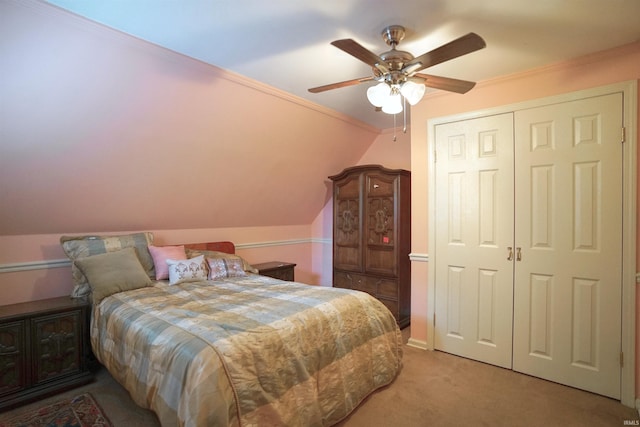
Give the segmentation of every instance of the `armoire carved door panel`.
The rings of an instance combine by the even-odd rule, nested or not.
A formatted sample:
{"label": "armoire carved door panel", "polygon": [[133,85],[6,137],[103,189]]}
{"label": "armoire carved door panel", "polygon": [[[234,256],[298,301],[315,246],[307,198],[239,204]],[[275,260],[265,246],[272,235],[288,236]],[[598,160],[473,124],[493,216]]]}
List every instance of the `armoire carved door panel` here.
{"label": "armoire carved door panel", "polygon": [[395,232],[395,200],[397,178],[393,176],[369,175],[367,180],[366,203],[367,207],[366,228],[366,271],[389,275],[395,275],[397,270],[396,253],[395,243],[397,239]]}
{"label": "armoire carved door panel", "polygon": [[334,213],[334,263],[342,269],[361,272],[363,268],[361,244],[361,228],[362,226],[360,218],[361,212],[361,197],[360,193],[361,181],[360,176],[355,176],[347,179],[338,184],[336,189]]}

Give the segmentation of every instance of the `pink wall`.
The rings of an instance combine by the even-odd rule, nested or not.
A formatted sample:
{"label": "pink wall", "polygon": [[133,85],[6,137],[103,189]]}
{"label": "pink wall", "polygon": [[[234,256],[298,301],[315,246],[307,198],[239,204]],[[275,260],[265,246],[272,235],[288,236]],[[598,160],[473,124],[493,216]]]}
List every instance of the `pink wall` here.
{"label": "pink wall", "polygon": [[[427,187],[428,189],[427,121],[432,118],[447,116],[458,113],[475,111],[614,83],[640,79],[640,42],[572,60],[480,83],[470,92],[463,96],[441,92],[429,95],[412,110],[411,152],[412,158],[412,253],[428,254],[428,227],[429,213]],[[428,262],[412,262],[412,339],[427,342],[427,298]],[[636,382],[636,396],[640,396],[640,377]],[[636,351],[637,366],[640,366],[640,352]],[[640,307],[640,292],[637,292],[637,307]],[[638,258],[637,265],[640,265],[640,248],[636,252]],[[640,332],[640,326],[636,326],[636,333]],[[640,340],[636,339],[636,347]]]}
{"label": "pink wall", "polygon": [[321,260],[317,269],[313,260],[327,251],[314,249],[316,236],[311,225],[327,201],[327,176],[356,163],[376,139],[380,131],[345,116],[251,80],[96,24],[41,2],[0,2],[2,75],[0,90],[3,108],[0,117],[0,256],[0,304],[67,294],[71,286],[69,268],[43,268],[42,263],[65,259],[58,242],[61,234],[111,234],[142,230],[153,231],[160,243],[179,243],[227,239],[246,247],[238,250],[252,262],[275,260],[297,262],[297,279],[319,284],[327,265]]}

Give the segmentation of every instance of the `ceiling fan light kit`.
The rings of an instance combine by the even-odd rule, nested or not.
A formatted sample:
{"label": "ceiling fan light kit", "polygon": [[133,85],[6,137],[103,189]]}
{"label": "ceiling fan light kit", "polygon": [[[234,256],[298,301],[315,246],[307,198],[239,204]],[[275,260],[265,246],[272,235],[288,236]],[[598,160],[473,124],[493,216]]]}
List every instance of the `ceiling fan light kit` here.
{"label": "ceiling fan light kit", "polygon": [[405,28],[399,25],[392,25],[385,28],[382,32],[382,38],[392,49],[378,56],[351,39],[336,40],[331,44],[372,67],[373,76],[360,78],[308,89],[313,93],[354,85],[370,81],[378,81],[377,85],[370,87],[367,91],[367,98],[371,104],[388,114],[396,114],[403,111],[404,99],[412,106],[417,104],[423,97],[427,87],[450,91],[458,93],[465,93],[475,86],[474,82],[418,73],[421,70],[475,51],[486,47],[484,40],[475,33],[470,33],[417,57],[408,52],[397,50],[396,47],[405,35]]}
{"label": "ceiling fan light kit", "polygon": [[385,101],[391,94],[391,88],[385,83],[379,83],[378,85],[372,86],[367,89],[367,97],[369,101],[373,106],[377,107],[381,107],[384,105]]}
{"label": "ceiling fan light kit", "polygon": [[400,93],[396,90],[392,90],[391,94],[387,98],[382,106],[382,112],[389,114],[395,114],[399,113],[403,111],[402,101]]}
{"label": "ceiling fan light kit", "polygon": [[411,106],[415,105],[421,100],[425,93],[426,89],[425,85],[416,83],[412,81],[405,81],[400,88],[400,92]]}

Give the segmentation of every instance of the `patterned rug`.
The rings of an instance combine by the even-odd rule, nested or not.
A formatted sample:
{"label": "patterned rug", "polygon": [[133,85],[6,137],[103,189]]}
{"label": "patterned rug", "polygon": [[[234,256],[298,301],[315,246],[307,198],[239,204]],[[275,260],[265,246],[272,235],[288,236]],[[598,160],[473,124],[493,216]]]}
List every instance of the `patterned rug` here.
{"label": "patterned rug", "polygon": [[0,419],[0,427],[112,427],[111,423],[89,393],[84,394],[70,398],[65,399],[49,404],[41,408],[32,409],[8,419]]}

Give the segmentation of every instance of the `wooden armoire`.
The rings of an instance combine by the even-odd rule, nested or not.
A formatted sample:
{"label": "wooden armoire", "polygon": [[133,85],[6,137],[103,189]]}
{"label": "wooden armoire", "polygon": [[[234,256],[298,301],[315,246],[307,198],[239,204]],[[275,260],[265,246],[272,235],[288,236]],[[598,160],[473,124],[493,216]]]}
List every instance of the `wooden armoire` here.
{"label": "wooden armoire", "polygon": [[333,181],[333,286],[359,290],[369,293],[385,304],[394,315],[401,329],[410,324],[411,285],[411,268],[409,256],[411,245],[411,180],[409,171],[397,169],[388,169],[379,165],[364,165],[347,168],[339,174],[328,177]]}

